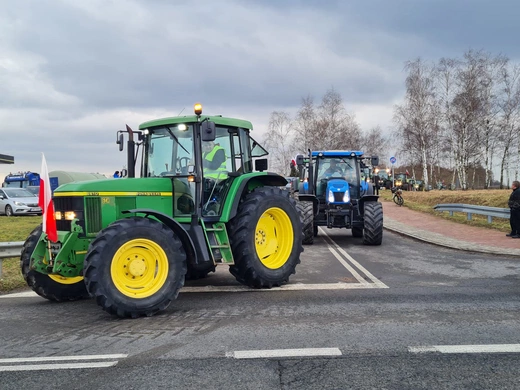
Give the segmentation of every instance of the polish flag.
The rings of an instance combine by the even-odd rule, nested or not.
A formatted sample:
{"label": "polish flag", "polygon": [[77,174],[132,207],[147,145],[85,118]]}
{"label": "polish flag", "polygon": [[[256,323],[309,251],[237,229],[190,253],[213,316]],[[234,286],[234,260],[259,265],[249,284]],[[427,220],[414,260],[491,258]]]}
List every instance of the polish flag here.
{"label": "polish flag", "polygon": [[50,241],[57,242],[58,238],[57,234],[57,230],[54,212],[54,207],[52,199],[52,193],[50,185],[49,175],[45,158],[42,152],[42,162],[40,174],[40,184],[38,205],[42,208],[43,214],[43,232],[47,234]]}

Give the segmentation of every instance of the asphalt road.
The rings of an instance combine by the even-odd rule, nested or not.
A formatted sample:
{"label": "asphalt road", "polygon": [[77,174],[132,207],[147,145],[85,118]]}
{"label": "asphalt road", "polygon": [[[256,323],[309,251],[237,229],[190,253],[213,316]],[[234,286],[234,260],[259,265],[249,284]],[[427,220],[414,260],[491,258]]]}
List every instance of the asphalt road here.
{"label": "asphalt road", "polygon": [[381,247],[367,247],[344,230],[327,230],[327,236],[321,232],[314,245],[305,247],[301,265],[286,287],[271,290],[251,291],[240,286],[224,268],[204,280],[188,283],[174,303],[165,311],[153,317],[127,320],[111,317],[91,301],[56,304],[35,296],[0,297],[0,389],[225,389],[520,389],[520,259],[456,251],[419,242],[386,231]]}

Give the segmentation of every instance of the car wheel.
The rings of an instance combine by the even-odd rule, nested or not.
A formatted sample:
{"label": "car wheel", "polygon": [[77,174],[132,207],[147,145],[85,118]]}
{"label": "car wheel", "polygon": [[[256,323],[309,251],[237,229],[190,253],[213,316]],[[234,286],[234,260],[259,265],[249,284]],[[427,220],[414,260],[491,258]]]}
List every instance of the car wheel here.
{"label": "car wheel", "polygon": [[13,216],[14,215],[12,207],[9,205],[7,205],[5,209],[5,215],[9,217],[9,216]]}

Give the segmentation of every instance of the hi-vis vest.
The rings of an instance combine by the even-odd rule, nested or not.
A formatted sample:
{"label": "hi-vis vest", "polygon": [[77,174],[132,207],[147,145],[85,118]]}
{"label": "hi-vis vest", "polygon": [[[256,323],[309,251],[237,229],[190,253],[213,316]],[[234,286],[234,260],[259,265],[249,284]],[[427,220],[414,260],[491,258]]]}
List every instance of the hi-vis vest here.
{"label": "hi-vis vest", "polygon": [[[208,178],[217,179],[221,180],[227,178],[226,160],[220,166],[220,167],[214,170],[208,168],[204,168],[204,176]],[[207,161],[212,162],[215,155],[218,150],[223,150],[225,156],[225,149],[219,146],[215,145],[213,149],[209,152],[204,155],[203,159]]]}

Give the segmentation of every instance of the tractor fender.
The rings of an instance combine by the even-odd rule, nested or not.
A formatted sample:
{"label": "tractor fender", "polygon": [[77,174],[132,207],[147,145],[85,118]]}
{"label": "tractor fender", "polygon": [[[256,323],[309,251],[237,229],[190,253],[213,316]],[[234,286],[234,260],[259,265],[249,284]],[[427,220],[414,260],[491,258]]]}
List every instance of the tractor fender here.
{"label": "tractor fender", "polygon": [[255,187],[266,186],[282,187],[288,184],[286,179],[282,176],[276,173],[267,172],[267,174],[255,176],[249,178],[241,182],[237,192],[237,195],[233,201],[230,212],[229,216],[229,220],[235,217],[237,213],[238,207],[242,197],[246,191],[248,189],[252,190],[252,188],[248,188],[250,183],[255,184]]}
{"label": "tractor fender", "polygon": [[123,214],[132,213],[138,213],[145,214],[144,218],[148,218],[148,216],[152,216],[156,218],[161,222],[170,228],[178,236],[182,243],[189,261],[193,263],[197,263],[197,252],[194,244],[189,234],[183,226],[177,221],[166,214],[157,211],[152,209],[134,209],[130,210],[122,211]]}
{"label": "tractor fender", "polygon": [[379,197],[378,195],[365,195],[360,198],[358,204],[360,216],[364,214],[364,203],[367,201],[373,201],[377,202]]}

